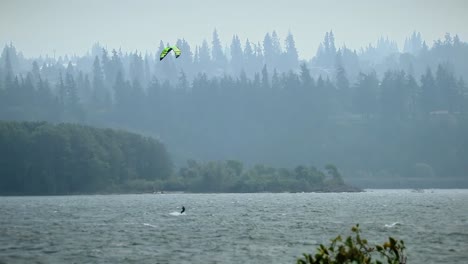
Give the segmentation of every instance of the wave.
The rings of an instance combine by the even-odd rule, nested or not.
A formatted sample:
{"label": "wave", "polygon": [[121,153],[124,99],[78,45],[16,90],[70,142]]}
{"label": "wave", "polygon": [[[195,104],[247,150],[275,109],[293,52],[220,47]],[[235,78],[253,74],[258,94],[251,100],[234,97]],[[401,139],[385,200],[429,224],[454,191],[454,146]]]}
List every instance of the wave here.
{"label": "wave", "polygon": [[393,228],[397,226],[401,226],[402,224],[398,222],[395,222],[391,224],[385,224],[385,227],[388,228]]}
{"label": "wave", "polygon": [[169,213],[170,215],[174,216],[178,216],[185,215],[185,213],[175,212],[176,211]]}
{"label": "wave", "polygon": [[149,226],[150,227],[157,228],[157,226],[147,223],[143,223],[144,226]]}

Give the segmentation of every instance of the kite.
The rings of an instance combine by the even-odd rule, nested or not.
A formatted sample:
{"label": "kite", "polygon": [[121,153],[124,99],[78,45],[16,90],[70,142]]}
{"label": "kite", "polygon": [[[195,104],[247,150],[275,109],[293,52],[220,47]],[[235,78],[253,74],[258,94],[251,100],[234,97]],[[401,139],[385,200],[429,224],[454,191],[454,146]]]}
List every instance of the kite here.
{"label": "kite", "polygon": [[160,55],[160,61],[166,57],[169,52],[174,51],[175,55],[176,59],[177,58],[181,55],[181,53],[180,49],[176,46],[171,46],[163,49]]}

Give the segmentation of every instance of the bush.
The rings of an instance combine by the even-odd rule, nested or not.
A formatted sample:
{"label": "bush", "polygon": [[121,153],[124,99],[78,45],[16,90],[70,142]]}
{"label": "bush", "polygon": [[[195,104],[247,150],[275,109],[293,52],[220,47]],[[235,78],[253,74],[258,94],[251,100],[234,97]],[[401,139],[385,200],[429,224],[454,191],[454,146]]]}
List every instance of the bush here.
{"label": "bush", "polygon": [[[379,264],[383,263],[394,264],[406,264],[406,257],[404,254],[405,246],[402,240],[398,241],[391,237],[381,245],[370,246],[366,239],[361,238],[360,233],[359,225],[355,225],[351,230],[354,234],[354,236],[350,236],[343,240],[340,235],[331,241],[330,246],[326,247],[322,244],[317,248],[317,252],[315,255],[309,254],[303,254],[303,258],[297,259],[297,264],[345,264],[349,263],[370,264]],[[376,254],[378,256],[373,260],[373,259]]]}

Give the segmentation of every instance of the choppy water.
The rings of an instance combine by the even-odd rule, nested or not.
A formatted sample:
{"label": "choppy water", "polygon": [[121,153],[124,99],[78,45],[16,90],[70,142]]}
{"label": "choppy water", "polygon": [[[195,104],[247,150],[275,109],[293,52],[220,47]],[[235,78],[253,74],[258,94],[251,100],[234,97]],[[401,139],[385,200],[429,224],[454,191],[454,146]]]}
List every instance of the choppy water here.
{"label": "choppy water", "polygon": [[[313,252],[319,243],[326,243],[338,234],[349,234],[350,226],[360,222],[364,236],[372,242],[382,242],[389,235],[404,240],[408,246],[408,263],[468,263],[468,190],[436,190],[419,193],[408,190],[370,190],[363,193],[242,194],[175,194],[65,196],[51,197],[0,197],[0,263],[294,263],[303,252]],[[185,215],[175,214],[183,204],[187,210]]]}

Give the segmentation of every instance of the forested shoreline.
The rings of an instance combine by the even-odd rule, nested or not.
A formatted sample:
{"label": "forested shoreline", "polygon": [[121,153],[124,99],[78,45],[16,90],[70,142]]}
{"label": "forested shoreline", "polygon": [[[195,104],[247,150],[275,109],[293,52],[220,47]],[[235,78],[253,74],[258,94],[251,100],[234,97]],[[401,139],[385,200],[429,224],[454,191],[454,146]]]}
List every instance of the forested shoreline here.
{"label": "forested shoreline", "polygon": [[156,140],[128,132],[109,129],[100,129],[74,124],[59,124],[55,125],[42,122],[8,122],[0,121],[0,159],[2,163],[0,167],[0,194],[37,194],[46,195],[90,193],[102,192],[118,189],[128,181],[140,179],[144,180],[167,179],[172,175],[172,164],[169,156],[164,146]]}
{"label": "forested shoreline", "polygon": [[[320,168],[333,161],[349,178],[366,179],[377,182],[381,179],[416,179],[420,182],[444,180],[467,183],[468,157],[468,92],[466,83],[468,44],[449,34],[429,47],[416,32],[407,39],[404,49],[400,52],[393,41],[382,38],[374,45],[355,51],[344,47],[336,47],[333,32],[327,32],[315,58],[300,61],[292,34],[287,35],[283,46],[275,32],[266,34],[263,43],[242,42],[234,35],[229,49],[224,50],[215,30],[210,46],[207,41],[194,49],[183,39],[176,42],[182,51],[181,57],[175,61],[171,56],[160,62],[153,55],[139,52],[124,53],[119,50],[109,50],[97,44],[88,55],[55,58],[45,57],[26,59],[10,44],[5,47],[0,58],[0,120],[45,121],[53,123],[69,122],[101,127],[124,129],[160,139],[168,148],[174,163],[179,167],[184,166],[186,160],[195,159],[205,163],[214,160],[239,160],[250,166],[259,163],[269,167],[282,167],[291,168],[299,164],[316,164]],[[166,45],[162,41],[158,50]]]}
{"label": "forested shoreline", "polygon": [[328,164],[325,173],[313,167],[298,166],[294,170],[270,168],[260,164],[246,171],[240,161],[232,161],[200,163],[193,160],[188,161],[187,165],[175,172],[170,158],[163,144],[154,139],[123,131],[108,129],[101,129],[75,124],[59,124],[55,125],[44,122],[8,122],[0,121],[0,195],[55,195],[97,193],[134,193],[143,192],[148,193],[170,191],[209,192],[272,192],[323,191],[358,191],[359,189],[346,186],[336,167]]}

